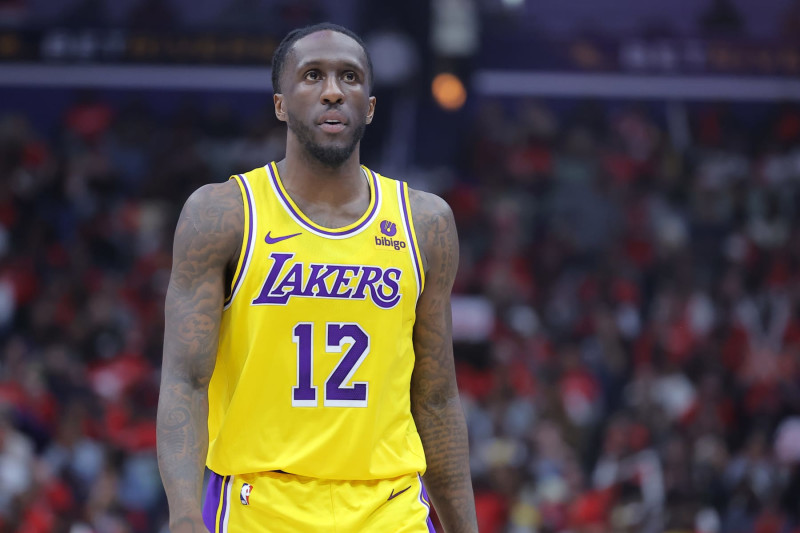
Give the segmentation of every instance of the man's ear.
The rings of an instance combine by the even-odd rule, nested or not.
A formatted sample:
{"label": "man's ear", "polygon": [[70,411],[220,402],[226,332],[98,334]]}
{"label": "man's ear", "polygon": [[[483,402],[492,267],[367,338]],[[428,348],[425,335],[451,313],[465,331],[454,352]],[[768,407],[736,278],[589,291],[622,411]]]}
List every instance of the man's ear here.
{"label": "man's ear", "polygon": [[287,118],[286,109],[285,111],[284,104],[283,95],[279,93],[275,93],[273,96],[274,106],[275,110],[275,114],[279,121],[286,122]]}
{"label": "man's ear", "polygon": [[370,124],[372,122],[375,110],[376,103],[376,99],[374,96],[370,96],[372,97],[369,97],[369,104],[368,111],[366,119],[366,124]]}

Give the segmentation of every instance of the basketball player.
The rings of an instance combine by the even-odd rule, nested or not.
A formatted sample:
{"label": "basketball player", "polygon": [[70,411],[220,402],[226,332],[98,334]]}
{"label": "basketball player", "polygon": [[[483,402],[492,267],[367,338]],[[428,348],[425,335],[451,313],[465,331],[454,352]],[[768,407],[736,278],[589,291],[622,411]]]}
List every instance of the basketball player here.
{"label": "basketball player", "polygon": [[[449,296],[457,266],[458,242],[451,210],[443,201],[359,165],[359,142],[376,109],[371,95],[372,64],[361,40],[346,28],[325,24],[291,32],[278,47],[273,62],[274,107],[277,118],[288,124],[286,159],[197,190],[186,202],[176,229],[173,268],[166,300],[166,329],[158,427],[159,465],[169,501],[172,532],[377,532],[433,532],[429,516],[431,501],[447,532],[477,532],[469,468],[466,428],[454,379]],[[201,509],[204,464],[212,473]]]}

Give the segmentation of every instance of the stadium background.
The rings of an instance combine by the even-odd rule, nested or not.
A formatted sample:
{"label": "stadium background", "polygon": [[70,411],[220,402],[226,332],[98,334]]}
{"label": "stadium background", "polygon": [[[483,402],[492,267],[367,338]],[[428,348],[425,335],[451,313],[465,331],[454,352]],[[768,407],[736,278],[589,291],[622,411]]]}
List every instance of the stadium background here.
{"label": "stadium background", "polygon": [[472,470],[482,533],[610,532],[789,533],[800,531],[800,89],[800,3],[796,0],[594,0],[590,2],[547,0],[327,0],[0,0],[0,532],[136,533],[166,531],[166,507],[155,458],[155,418],[171,240],[180,205],[194,188],[281,157],[285,133],[272,114],[268,62],[275,44],[291,28],[324,20],[345,24],[365,36],[376,62],[378,108],[361,151],[365,164],[447,198],[459,224],[462,257],[453,300],[458,378],[470,432]]}

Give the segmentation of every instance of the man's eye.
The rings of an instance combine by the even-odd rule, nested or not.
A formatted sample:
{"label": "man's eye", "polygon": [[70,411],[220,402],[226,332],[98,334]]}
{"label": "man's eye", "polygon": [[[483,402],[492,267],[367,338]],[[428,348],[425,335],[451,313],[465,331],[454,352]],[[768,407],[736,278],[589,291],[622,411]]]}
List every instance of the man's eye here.
{"label": "man's eye", "polygon": [[310,72],[306,73],[305,78],[311,80],[315,80],[319,79],[319,73],[315,71],[308,71]]}
{"label": "man's eye", "polygon": [[353,82],[357,80],[356,74],[352,72],[349,72],[345,73],[343,77],[344,77],[345,81],[352,82]]}

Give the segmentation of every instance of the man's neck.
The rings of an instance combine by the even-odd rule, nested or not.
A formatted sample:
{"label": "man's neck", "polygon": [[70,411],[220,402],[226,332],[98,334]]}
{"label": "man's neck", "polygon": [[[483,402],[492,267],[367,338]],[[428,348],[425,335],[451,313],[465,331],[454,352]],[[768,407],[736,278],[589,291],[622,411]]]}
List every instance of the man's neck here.
{"label": "man's neck", "polygon": [[294,200],[304,203],[338,205],[350,203],[368,191],[368,185],[360,166],[358,146],[353,152],[349,158],[341,165],[337,167],[328,167],[303,150],[292,150],[287,146],[286,158],[276,164],[283,184]]}

